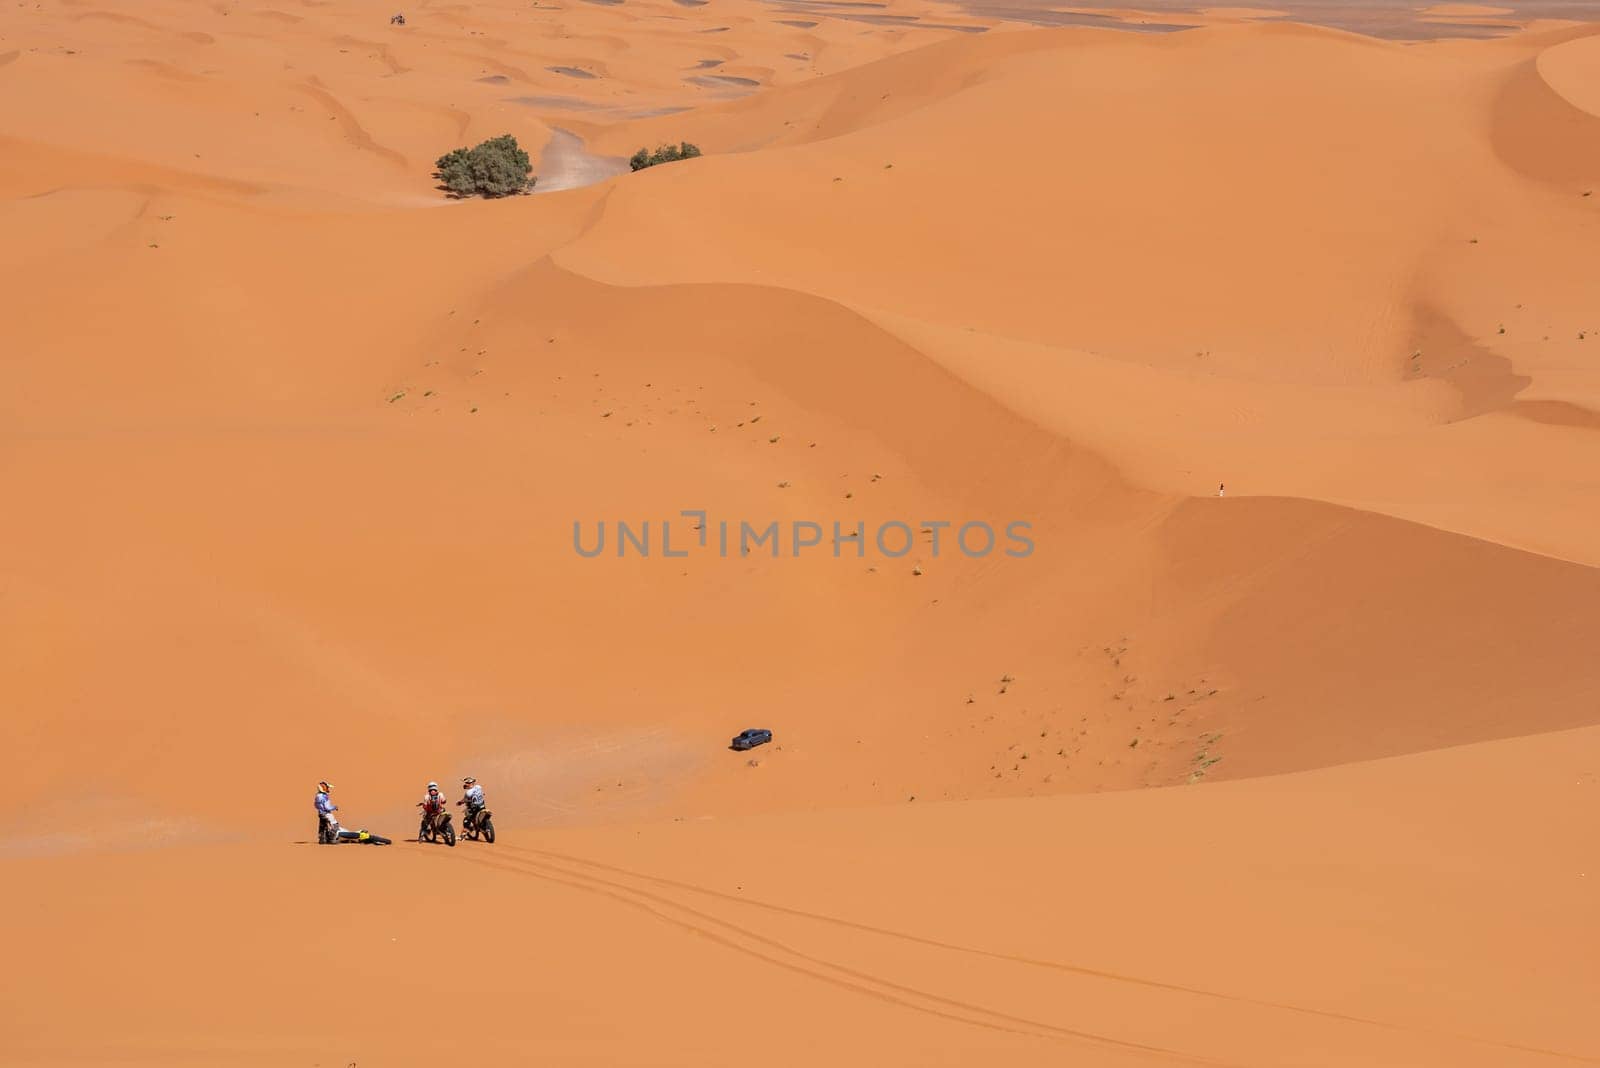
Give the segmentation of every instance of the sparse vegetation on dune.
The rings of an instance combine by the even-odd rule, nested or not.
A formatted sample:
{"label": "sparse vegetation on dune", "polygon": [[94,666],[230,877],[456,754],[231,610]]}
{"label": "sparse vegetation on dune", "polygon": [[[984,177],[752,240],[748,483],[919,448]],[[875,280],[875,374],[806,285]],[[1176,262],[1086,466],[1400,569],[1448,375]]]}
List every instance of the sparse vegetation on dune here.
{"label": "sparse vegetation on dune", "polygon": [[492,198],[518,194],[531,190],[536,181],[529,156],[520,146],[514,136],[507,134],[487,140],[472,148],[457,148],[436,160],[435,177],[439,179],[442,188],[455,197],[483,196]]}
{"label": "sparse vegetation on dune", "polygon": [[658,146],[653,152],[642,146],[629,160],[631,170],[636,171],[660,164],[698,157],[702,155],[700,148],[692,143],[681,142],[677,145],[668,145]]}

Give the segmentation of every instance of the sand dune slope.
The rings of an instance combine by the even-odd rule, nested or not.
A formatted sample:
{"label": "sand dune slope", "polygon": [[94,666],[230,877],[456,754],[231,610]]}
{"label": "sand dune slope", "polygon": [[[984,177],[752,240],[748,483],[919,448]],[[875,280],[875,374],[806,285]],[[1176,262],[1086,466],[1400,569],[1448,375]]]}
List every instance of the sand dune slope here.
{"label": "sand dune slope", "polygon": [[[1589,40],[1569,33],[1485,46],[1409,49],[1302,27],[1234,27],[1160,41],[1094,33],[1006,33],[947,42],[680,119],[685,133],[799,140],[517,202],[409,210],[350,160],[383,161],[357,136],[325,172],[262,174],[157,150],[122,160],[91,126],[65,125],[81,145],[11,136],[12,291],[35,293],[9,321],[8,495],[31,520],[7,539],[7,664],[26,796],[73,768],[99,784],[84,810],[130,835],[149,824],[132,813],[190,770],[233,786],[228,823],[282,820],[276,783],[321,772],[306,738],[330,742],[357,788],[430,776],[441,758],[505,768],[518,800],[557,822],[609,814],[1106,788],[1280,771],[1592,722],[1596,684],[1585,635],[1594,631],[1591,389],[1578,335],[1521,340],[1581,306],[1571,265],[1595,223],[1590,204],[1506,168],[1480,120],[1520,80]],[[585,561],[572,548],[573,523],[661,521],[697,507],[719,522],[1030,523],[1039,551],[1028,560],[969,559],[921,528],[908,554]],[[788,744],[759,777],[706,749],[752,718],[781,726]],[[1468,334],[1460,309],[1519,269],[1506,335]],[[994,120],[1067,94],[1046,133]],[[1256,501],[1186,501],[1219,480]],[[151,89],[166,75],[123,63],[115,75]],[[6,77],[56,77],[32,53]],[[779,124],[791,103],[809,109],[795,136]],[[1574,108],[1552,90],[1528,114]],[[1278,106],[1244,105],[1265,78]],[[251,761],[216,764],[247,738]],[[228,113],[226,95],[182,103]],[[963,195],[1001,180],[1006,197]]]}
{"label": "sand dune slope", "polygon": [[[782,807],[818,797],[872,801],[1130,786],[1307,767],[1593,721],[1596,688],[1589,647],[1599,600],[1594,570],[1323,503],[1286,500],[1176,501],[1128,486],[1099,459],[1028,423],[855,313],[812,297],[752,286],[605,288],[544,263],[513,276],[460,312],[402,368],[371,372],[367,414],[275,416],[306,384],[220,401],[252,414],[228,433],[190,406],[163,428],[35,431],[18,449],[9,489],[26,514],[48,515],[63,476],[77,489],[71,539],[43,527],[13,545],[7,677],[35,714],[7,725],[36,756],[22,772],[27,798],[60,776],[88,772],[110,794],[158,800],[178,774],[229,786],[229,822],[282,824],[281,783],[319,774],[308,738],[337,748],[350,787],[408,806],[385,781],[437,777],[440,762],[490,764],[518,801],[561,823],[580,813]],[[792,555],[792,525],[960,522],[1031,523],[1032,557],[973,559],[919,531],[909,555],[889,558],[876,544]],[[690,536],[686,507],[734,525],[734,552],[677,559],[576,555],[572,525],[677,520],[678,552]],[[779,725],[785,746],[756,771],[715,751],[747,719]],[[775,523],[784,542],[740,558],[738,525]],[[251,759],[217,763],[243,737]],[[976,454],[950,426],[989,444]],[[340,389],[350,363],[318,388]]]}
{"label": "sand dune slope", "polygon": [[[1493,41],[1397,43],[1285,23],[1221,25],[1170,35],[1028,30],[907,0],[882,8],[754,3],[420,4],[403,28],[349,0],[268,7],[158,0],[134,11],[47,1],[0,18],[0,732],[14,805],[0,866],[19,899],[0,932],[22,966],[0,981],[0,1058],[20,1063],[661,1063],[1592,1064],[1594,854],[1583,824],[1600,726],[1600,331],[1591,265],[1600,242],[1600,114],[1594,28],[1559,24]],[[349,819],[406,836],[420,783],[485,778],[507,837],[489,850],[307,846],[310,785],[332,777]],[[543,195],[454,203],[434,188],[430,160],[454,146],[508,131],[551,168]],[[616,163],[643,143],[699,141],[705,157],[630,174]],[[963,552],[963,526],[1022,529],[1032,552]],[[726,739],[749,725],[774,729],[774,745],[736,755]],[[443,982],[450,1004],[418,1010],[418,990]],[[652,547],[619,552],[621,521]]]}
{"label": "sand dune slope", "polygon": [[[1593,1063],[1590,884],[1598,858],[1585,828],[1600,743],[1593,729],[1247,783],[1069,799],[938,805],[530,835],[517,829],[493,847],[359,849],[264,843],[16,861],[13,914],[32,918],[11,942],[33,965],[1,979],[13,1064],[344,1063],[430,1064],[442,1056],[574,1063],[744,1064],[755,1048],[770,1063],[1006,1063],[1543,1065]],[[70,990],[73,1003],[96,1006],[92,1041],[53,1007]],[[147,982],[154,968],[189,981]]]}
{"label": "sand dune slope", "polygon": [[[754,281],[822,294],[855,307],[1037,420],[1114,458],[1132,478],[1153,488],[1198,494],[1224,480],[1242,492],[1317,496],[1594,564],[1594,515],[1566,508],[1575,483],[1591,491],[1600,397],[1583,341],[1599,326],[1579,278],[1600,232],[1595,199],[1581,195],[1600,179],[1585,115],[1548,86],[1541,50],[1584,49],[1589,38],[1465,49],[1398,46],[1298,27],[1249,26],[1200,31],[1158,41],[1103,34],[1039,33],[943,46],[890,60],[898,71],[937,61],[949,90],[910,109],[888,93],[845,130],[819,116],[812,86],[783,90],[680,124],[738,147],[766,132],[814,125],[817,140],[800,147],[715,158],[618,187],[601,222],[558,256],[560,263],[613,282]],[[836,98],[856,91],[852,72],[834,78]],[[656,249],[648,261],[625,254],[628,246]],[[1472,472],[1440,471],[1450,455]],[[996,121],[1042,113],[1042,123]],[[929,226],[925,205],[947,206]]]}

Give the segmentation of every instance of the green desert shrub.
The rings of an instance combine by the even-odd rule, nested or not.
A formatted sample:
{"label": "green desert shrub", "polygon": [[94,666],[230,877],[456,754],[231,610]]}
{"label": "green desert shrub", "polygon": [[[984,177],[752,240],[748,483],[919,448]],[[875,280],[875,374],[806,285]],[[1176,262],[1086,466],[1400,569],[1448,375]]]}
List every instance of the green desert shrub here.
{"label": "green desert shrub", "polygon": [[670,145],[660,146],[652,152],[643,147],[630,158],[630,166],[633,171],[637,171],[660,164],[698,157],[702,154],[698,146],[687,142],[682,142],[676,146]]}
{"label": "green desert shrub", "polygon": [[522,150],[514,136],[508,134],[487,140],[472,148],[458,148],[437,159],[435,175],[447,191],[458,198],[477,195],[496,197],[518,194],[531,189],[536,180],[531,174],[532,167],[528,154]]}

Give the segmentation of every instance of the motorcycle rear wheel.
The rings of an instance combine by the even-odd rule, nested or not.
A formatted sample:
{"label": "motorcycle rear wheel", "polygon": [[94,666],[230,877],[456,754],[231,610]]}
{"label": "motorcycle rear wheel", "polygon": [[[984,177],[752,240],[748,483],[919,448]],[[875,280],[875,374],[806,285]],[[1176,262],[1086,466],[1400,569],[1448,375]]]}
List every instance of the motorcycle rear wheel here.
{"label": "motorcycle rear wheel", "polygon": [[480,819],[478,828],[479,832],[486,843],[493,844],[495,840],[495,831],[491,818],[485,817]]}

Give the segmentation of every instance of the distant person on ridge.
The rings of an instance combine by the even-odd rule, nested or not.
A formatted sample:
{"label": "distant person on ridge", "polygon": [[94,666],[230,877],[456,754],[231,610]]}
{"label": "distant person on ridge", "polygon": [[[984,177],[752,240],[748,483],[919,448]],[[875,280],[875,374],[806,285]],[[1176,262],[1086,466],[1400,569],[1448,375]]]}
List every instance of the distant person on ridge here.
{"label": "distant person on ridge", "polygon": [[474,777],[463,778],[462,783],[465,793],[458,805],[465,805],[469,816],[483,809],[486,804],[484,790]]}
{"label": "distant person on ridge", "polygon": [[439,817],[446,812],[446,800],[440,793],[437,782],[428,782],[427,791],[421,805],[424,810],[424,818],[430,827],[435,825]]}
{"label": "distant person on ridge", "polygon": [[337,819],[333,814],[339,808],[331,799],[331,784],[323,780],[319,784],[314,804],[319,815],[319,842],[326,842],[335,840],[340,829]]}
{"label": "distant person on ridge", "polygon": [[492,820],[492,813],[488,810],[484,789],[475,778],[469,776],[462,779],[463,796],[455,805],[465,807],[462,825],[468,839],[475,841],[481,839],[491,844],[495,841],[495,831]]}
{"label": "distant person on ridge", "polygon": [[363,830],[347,830],[343,828],[334,814],[339,807],[331,801],[331,784],[321,780],[314,803],[319,815],[318,844],[337,844],[341,842],[353,842],[378,845],[390,845],[391,839]]}

